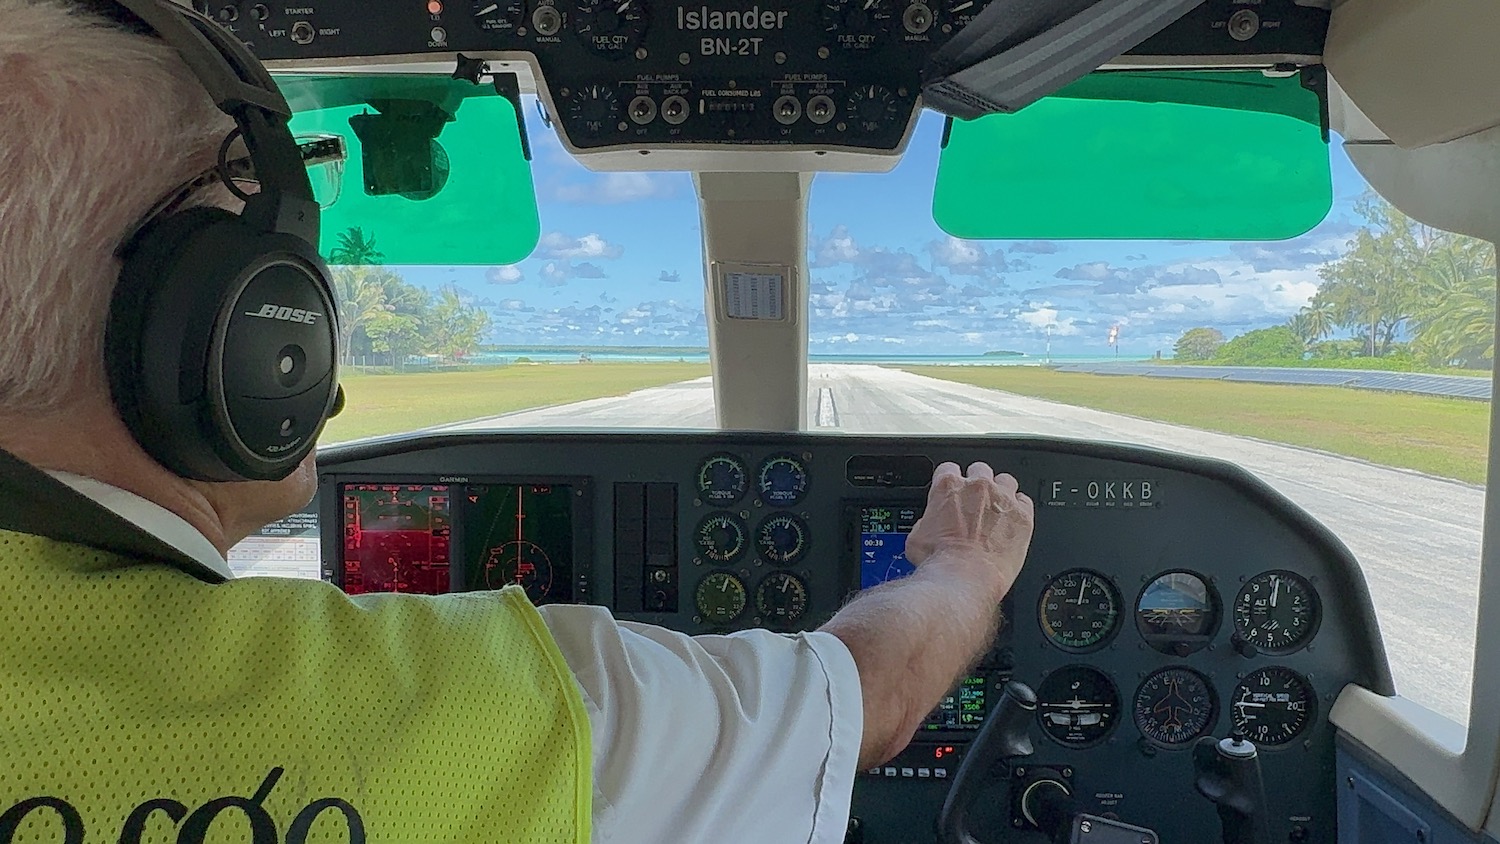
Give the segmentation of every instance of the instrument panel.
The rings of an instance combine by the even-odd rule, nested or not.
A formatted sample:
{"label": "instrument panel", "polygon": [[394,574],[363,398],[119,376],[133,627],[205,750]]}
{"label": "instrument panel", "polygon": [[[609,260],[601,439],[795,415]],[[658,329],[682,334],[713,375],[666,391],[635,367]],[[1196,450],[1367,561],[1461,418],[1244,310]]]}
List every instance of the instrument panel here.
{"label": "instrument panel", "polygon": [[[377,63],[445,62],[460,76],[484,60],[496,71],[529,70],[568,148],[576,153],[616,150],[634,155],[666,148],[795,147],[812,150],[890,153],[904,149],[933,57],[958,33],[973,24],[992,0],[761,0],[674,2],[639,0],[304,0],[279,4],[257,0],[195,0],[197,6],[236,34],[278,72]],[[1210,0],[1133,51],[1127,64],[1162,66],[1232,65],[1251,67],[1317,63],[1327,31],[1328,11],[1289,0]]]}
{"label": "instrument panel", "polygon": [[1344,546],[1292,504],[1234,466],[1129,447],[1011,438],[881,438],[729,433],[680,435],[563,433],[450,435],[333,448],[322,453],[319,510],[339,520],[323,530],[324,577],[350,591],[453,592],[520,584],[536,603],[583,602],[609,606],[618,617],[698,634],[762,627],[788,632],[817,628],[857,591],[911,574],[904,542],[921,513],[934,463],[983,461],[1016,475],[1037,506],[1037,529],[1026,567],[1002,607],[1005,622],[993,647],[924,722],[905,753],[857,778],[850,842],[933,842],[933,825],[950,780],[1008,679],[1021,680],[1038,692],[1033,756],[1012,765],[1010,788],[978,809],[974,828],[1007,831],[1005,840],[1041,843],[1014,801],[1039,776],[1064,781],[1084,810],[1152,828],[1171,844],[1218,840],[1215,807],[1194,792],[1190,748],[1201,736],[1241,735],[1259,745],[1276,840],[1334,840],[1334,734],[1325,714],[1348,682],[1391,695],[1391,680],[1362,576]]}

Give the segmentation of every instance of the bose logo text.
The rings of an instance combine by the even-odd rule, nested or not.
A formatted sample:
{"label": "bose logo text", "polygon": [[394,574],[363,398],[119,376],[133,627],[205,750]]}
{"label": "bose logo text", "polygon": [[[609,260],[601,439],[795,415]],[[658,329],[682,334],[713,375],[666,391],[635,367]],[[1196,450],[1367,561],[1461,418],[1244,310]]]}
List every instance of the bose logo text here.
{"label": "bose logo text", "polygon": [[312,325],[322,315],[316,312],[276,305],[267,303],[257,312],[244,312],[247,316]]}

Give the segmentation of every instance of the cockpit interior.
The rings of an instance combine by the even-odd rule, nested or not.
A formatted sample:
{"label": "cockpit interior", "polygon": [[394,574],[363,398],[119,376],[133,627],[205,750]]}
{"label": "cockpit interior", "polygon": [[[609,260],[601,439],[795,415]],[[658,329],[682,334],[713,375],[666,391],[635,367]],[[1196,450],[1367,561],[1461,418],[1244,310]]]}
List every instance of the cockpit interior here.
{"label": "cockpit interior", "polygon": [[[903,552],[937,463],[983,461],[1014,474],[1036,505],[1036,532],[1026,567],[1005,601],[1000,637],[895,758],[857,775],[846,844],[1218,844],[1443,844],[1500,840],[1500,670],[1500,594],[1490,561],[1500,512],[1488,505],[1468,724],[1452,721],[1400,695],[1361,560],[1318,518],[1236,461],[1084,437],[994,429],[972,433],[849,433],[825,421],[838,411],[809,370],[809,200],[815,180],[862,174],[875,187],[909,155],[922,116],[943,120],[933,213],[960,238],[1172,238],[1184,219],[1223,239],[1243,225],[1258,239],[1291,238],[1322,219],[1332,195],[1326,174],[1274,165],[1286,150],[1339,147],[1375,191],[1414,220],[1484,240],[1500,240],[1500,9],[1478,0],[1082,0],[1042,4],[1000,0],[307,0],[193,0],[196,7],[234,32],[275,73],[306,132],[344,133],[352,143],[340,201],[356,226],[366,200],[404,197],[412,211],[382,234],[390,263],[509,264],[527,256],[541,232],[535,213],[510,202],[547,162],[532,155],[537,137],[552,133],[568,156],[595,173],[690,173],[699,217],[713,423],[696,430],[434,428],[327,445],[319,451],[319,493],[307,510],[242,543],[231,563],[281,559],[350,593],[445,594],[521,584],[533,602],[602,604],[619,617],[695,634],[816,629],[858,591],[911,572]],[[1084,145],[1082,127],[1116,112],[1068,112],[1074,102],[1186,105],[1185,143],[1209,165],[1182,192],[1144,175],[1104,200],[1088,197],[1041,150]],[[1121,172],[1106,153],[1149,158],[1152,143],[1130,143],[1140,125],[1121,122],[1117,142],[1097,146],[1099,172]],[[1222,228],[1207,198],[1240,190],[1263,204]],[[1178,205],[1154,217],[1130,208],[1135,193]],[[1267,135],[1235,134],[1236,118],[1278,120]],[[472,119],[474,144],[446,135]]]}

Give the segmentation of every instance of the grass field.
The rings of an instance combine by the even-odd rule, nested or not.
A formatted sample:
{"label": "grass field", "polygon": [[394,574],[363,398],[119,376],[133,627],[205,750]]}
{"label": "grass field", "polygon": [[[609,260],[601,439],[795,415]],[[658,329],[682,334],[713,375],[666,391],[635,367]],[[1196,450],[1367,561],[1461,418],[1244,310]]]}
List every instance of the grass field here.
{"label": "grass field", "polygon": [[1383,464],[1481,484],[1486,474],[1490,405],[1483,402],[1372,392],[1330,387],[1280,386],[1061,373],[1035,367],[902,367],[917,374],[1138,417],[1313,448]]}
{"label": "grass field", "polygon": [[376,375],[345,374],[342,380],[348,398],[345,412],[328,423],[320,441],[325,445],[364,437],[404,432],[527,409],[627,393],[640,389],[709,375],[707,364],[647,363],[597,363],[518,365],[469,371]]}

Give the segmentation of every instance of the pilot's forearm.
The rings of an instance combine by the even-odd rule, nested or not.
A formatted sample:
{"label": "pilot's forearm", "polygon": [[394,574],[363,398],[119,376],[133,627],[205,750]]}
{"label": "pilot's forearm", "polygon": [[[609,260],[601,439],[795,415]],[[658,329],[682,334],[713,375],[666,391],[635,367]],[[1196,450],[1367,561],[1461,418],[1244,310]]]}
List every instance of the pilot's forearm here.
{"label": "pilot's forearm", "polygon": [[999,602],[1011,585],[991,563],[957,555],[935,555],[911,576],[864,591],[821,629],[838,637],[849,649],[859,671],[863,696],[864,728],[860,757],[862,769],[889,759],[904,749],[922,720],[992,643],[999,619]]}

